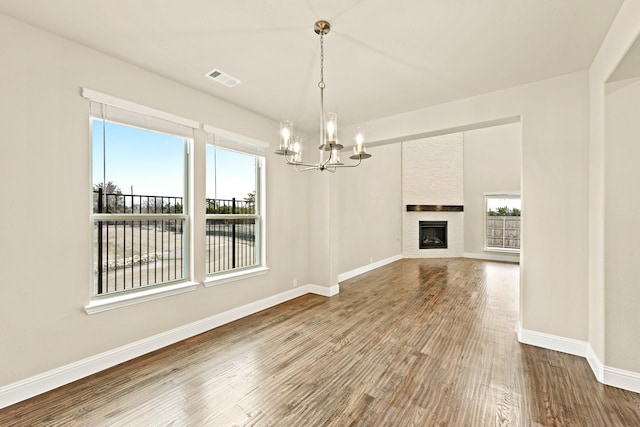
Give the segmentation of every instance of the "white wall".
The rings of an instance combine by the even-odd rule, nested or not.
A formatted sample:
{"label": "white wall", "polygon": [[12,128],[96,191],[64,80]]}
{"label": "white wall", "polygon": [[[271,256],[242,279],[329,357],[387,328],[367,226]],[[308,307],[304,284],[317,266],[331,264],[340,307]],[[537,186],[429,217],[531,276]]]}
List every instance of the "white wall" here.
{"label": "white wall", "polygon": [[[269,272],[265,275],[209,288],[200,287],[195,291],[88,316],[83,310],[89,299],[90,198],[88,101],[80,96],[80,87],[87,87],[144,105],[276,144],[279,124],[95,51],[0,15],[2,62],[0,69],[0,127],[2,131],[0,166],[3,178],[0,182],[0,236],[1,283],[0,290],[0,367],[0,387],[290,289],[293,277],[303,284],[308,282],[307,253],[291,243],[308,246],[307,206],[297,195],[306,193],[308,178],[301,176],[292,179],[292,171],[271,154],[267,156],[267,249]],[[204,197],[204,134],[198,131],[195,144],[195,197]],[[196,247],[204,247],[204,213],[194,216]],[[194,278],[201,281],[205,276],[202,269]],[[203,255],[196,254],[196,261],[202,266]]]}
{"label": "white wall", "polygon": [[483,128],[464,132],[464,252],[466,257],[472,257],[504,259],[518,261],[520,254],[488,252],[484,250],[485,244],[484,232],[485,228],[485,217],[484,194],[489,193],[507,193],[520,192],[521,164],[521,131],[520,122],[505,125]]}
{"label": "white wall", "polygon": [[[403,141],[402,146],[402,161],[403,229],[402,252],[405,257],[419,258],[448,257],[462,257],[464,250],[464,212],[406,212],[406,204],[439,205],[463,205],[463,137],[462,132],[422,139]],[[437,249],[419,249],[419,221],[447,221],[448,242],[447,248]]]}

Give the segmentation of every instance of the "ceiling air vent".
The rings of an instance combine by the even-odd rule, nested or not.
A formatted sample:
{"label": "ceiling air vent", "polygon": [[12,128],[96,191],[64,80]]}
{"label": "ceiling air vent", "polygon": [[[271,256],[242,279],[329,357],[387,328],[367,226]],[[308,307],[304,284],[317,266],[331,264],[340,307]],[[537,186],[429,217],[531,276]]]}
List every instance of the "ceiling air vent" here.
{"label": "ceiling air vent", "polygon": [[239,84],[240,80],[229,75],[217,69],[214,69],[206,74],[206,76],[217,82],[222,84],[228,87],[233,87]]}

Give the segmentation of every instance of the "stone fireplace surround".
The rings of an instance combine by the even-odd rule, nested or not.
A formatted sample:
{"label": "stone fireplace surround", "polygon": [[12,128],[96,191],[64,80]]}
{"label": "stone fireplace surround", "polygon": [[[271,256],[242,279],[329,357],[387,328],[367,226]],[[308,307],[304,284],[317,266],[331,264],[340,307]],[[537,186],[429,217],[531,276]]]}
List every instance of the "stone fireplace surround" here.
{"label": "stone fireplace surround", "polygon": [[[403,256],[411,258],[454,257],[462,257],[464,254],[464,216],[461,205],[459,210],[411,210],[407,204],[407,208],[404,214],[403,243]],[[448,235],[448,248],[419,249],[419,225],[420,221],[447,221]]]}
{"label": "stone fireplace surround", "polygon": [[[458,257],[464,256],[463,167],[463,152],[464,138],[462,133],[456,133],[402,142],[402,198],[403,220],[402,253],[405,258]],[[448,248],[419,249],[419,221],[447,221],[448,235]]]}

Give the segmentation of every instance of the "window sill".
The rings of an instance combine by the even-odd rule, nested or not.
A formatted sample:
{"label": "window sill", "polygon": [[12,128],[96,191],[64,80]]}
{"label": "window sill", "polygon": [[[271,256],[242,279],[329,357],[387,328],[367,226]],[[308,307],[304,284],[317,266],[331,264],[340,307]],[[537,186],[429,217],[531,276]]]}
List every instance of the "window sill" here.
{"label": "window sill", "polygon": [[269,271],[269,267],[257,267],[250,269],[228,273],[212,276],[208,277],[204,282],[204,287],[210,287],[222,284],[244,279],[261,275],[265,274]]}
{"label": "window sill", "polygon": [[94,300],[84,307],[85,312],[89,315],[122,307],[165,297],[195,290],[198,286],[198,282],[184,282],[171,285],[161,286],[126,294],[116,295],[109,297],[97,299]]}
{"label": "window sill", "polygon": [[520,249],[512,249],[494,248],[484,248],[484,251],[487,252],[506,253],[516,254],[520,254]]}

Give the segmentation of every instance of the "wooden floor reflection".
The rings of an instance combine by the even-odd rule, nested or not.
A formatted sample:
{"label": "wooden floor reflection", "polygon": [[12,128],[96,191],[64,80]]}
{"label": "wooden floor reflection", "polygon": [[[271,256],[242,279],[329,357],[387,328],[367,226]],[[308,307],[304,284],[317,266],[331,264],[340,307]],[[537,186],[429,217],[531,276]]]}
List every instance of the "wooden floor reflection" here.
{"label": "wooden floor reflection", "polygon": [[516,334],[519,275],[518,265],[463,259],[405,259],[341,283],[340,295],[329,298],[313,295],[304,296],[184,341],[0,411],[0,425],[93,426],[191,425],[196,426],[497,426],[640,426],[640,395],[597,383],[585,359],[517,343]]}

